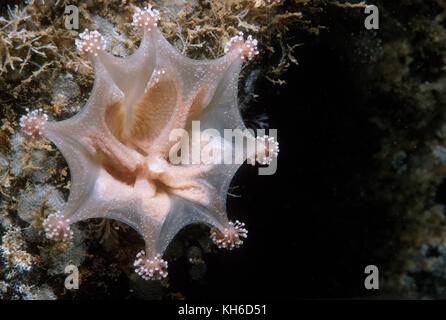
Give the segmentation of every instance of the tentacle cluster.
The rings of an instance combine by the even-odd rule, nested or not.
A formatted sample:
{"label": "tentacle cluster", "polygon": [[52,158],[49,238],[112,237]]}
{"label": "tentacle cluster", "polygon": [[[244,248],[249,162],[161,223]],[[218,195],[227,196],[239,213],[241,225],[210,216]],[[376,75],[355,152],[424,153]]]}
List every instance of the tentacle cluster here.
{"label": "tentacle cluster", "polygon": [[20,119],[20,126],[22,127],[22,131],[28,136],[34,138],[41,138],[43,130],[48,119],[47,115],[43,112],[42,108],[37,109],[30,112],[29,108],[26,108],[27,114],[22,116]]}
{"label": "tentacle cluster", "polygon": [[232,37],[227,43],[223,52],[227,53],[233,50],[239,50],[240,54],[241,54],[242,60],[251,60],[254,56],[258,54],[259,52],[257,48],[258,41],[250,35],[247,38],[245,42],[242,31],[238,36]]}
{"label": "tentacle cluster", "polygon": [[133,16],[133,20],[132,25],[138,28],[146,28],[150,31],[152,26],[157,26],[157,22],[160,18],[160,14],[158,10],[152,8],[151,4],[147,5],[144,9],[136,8],[136,11]]}
{"label": "tentacle cluster", "polygon": [[168,273],[168,265],[167,261],[163,260],[160,254],[155,255],[155,257],[151,259],[146,257],[145,251],[143,250],[136,255],[136,259],[134,263],[135,271],[141,277],[146,280],[160,280],[166,277]]}
{"label": "tentacle cluster", "polygon": [[245,224],[240,222],[241,221],[236,220],[235,223],[231,221],[228,223],[228,227],[223,230],[223,232],[215,228],[211,228],[211,239],[219,248],[223,248],[231,250],[239,247],[244,243],[243,239],[247,239],[248,231],[245,227]]}
{"label": "tentacle cluster", "polygon": [[57,213],[52,214],[47,217],[43,223],[43,225],[47,238],[53,240],[57,241],[68,240],[72,238],[73,232],[70,227],[70,223],[69,219],[64,218],[60,213],[56,212]]}
{"label": "tentacle cluster", "polygon": [[270,137],[267,135],[256,138],[256,160],[259,164],[263,165],[267,165],[271,163],[273,159],[277,157],[279,152],[279,144],[274,137]]}
{"label": "tentacle cluster", "polygon": [[85,31],[79,34],[80,39],[76,39],[75,42],[77,48],[81,55],[94,54],[92,55],[97,56],[99,51],[105,50],[105,41],[102,35],[97,31],[90,31],[86,28]]}

